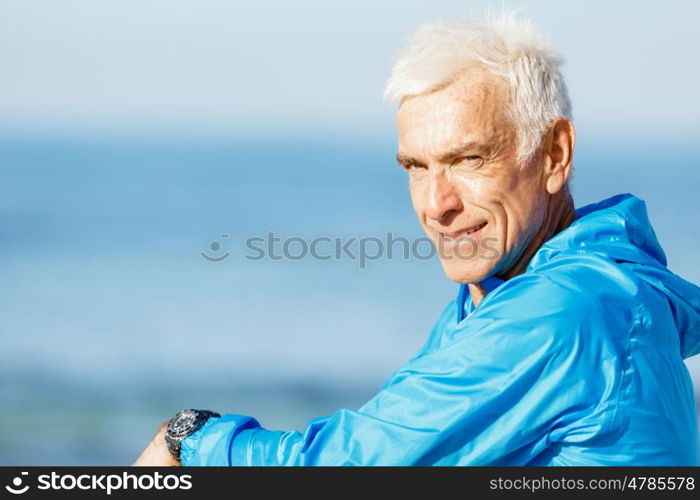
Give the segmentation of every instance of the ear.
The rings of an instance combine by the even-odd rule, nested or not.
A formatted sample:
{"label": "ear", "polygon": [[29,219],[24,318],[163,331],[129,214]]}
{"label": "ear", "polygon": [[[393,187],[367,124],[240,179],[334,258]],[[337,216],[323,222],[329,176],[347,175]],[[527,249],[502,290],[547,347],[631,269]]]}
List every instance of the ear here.
{"label": "ear", "polygon": [[544,144],[544,169],[543,174],[545,181],[545,186],[549,194],[553,195],[559,192],[566,184],[572,169],[573,157],[573,153],[575,145],[575,131],[572,121],[565,117],[561,116],[553,121],[547,134]]}

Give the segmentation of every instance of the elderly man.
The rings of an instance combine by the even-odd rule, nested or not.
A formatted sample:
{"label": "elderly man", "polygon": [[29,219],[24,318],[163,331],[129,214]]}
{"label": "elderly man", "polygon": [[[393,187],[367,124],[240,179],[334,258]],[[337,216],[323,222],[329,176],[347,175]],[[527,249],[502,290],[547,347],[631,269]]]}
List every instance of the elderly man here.
{"label": "elderly man", "polygon": [[397,116],[399,144],[397,159],[408,175],[413,207],[424,230],[437,246],[445,274],[460,285],[458,297],[445,308],[421,350],[385,381],[378,394],[357,410],[342,409],[330,416],[312,420],[304,432],[266,430],[250,416],[186,409],[161,426],[153,441],[136,461],[136,465],[555,465],[669,465],[698,464],[696,414],[692,383],[682,359],[700,351],[700,289],[670,272],[640,199],[623,194],[576,210],[569,189],[575,141],[570,102],[560,70],[561,60],[548,42],[526,21],[509,14],[420,27],[397,61],[386,89],[386,98],[400,101]]}

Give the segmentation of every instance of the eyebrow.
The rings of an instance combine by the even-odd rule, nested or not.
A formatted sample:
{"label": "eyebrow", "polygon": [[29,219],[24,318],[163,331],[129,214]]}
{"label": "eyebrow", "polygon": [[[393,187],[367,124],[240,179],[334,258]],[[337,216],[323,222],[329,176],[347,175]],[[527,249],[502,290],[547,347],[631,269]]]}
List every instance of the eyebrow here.
{"label": "eyebrow", "polygon": [[[484,147],[482,144],[475,142],[469,142],[451,149],[442,154],[438,157],[438,161],[442,163],[447,163],[456,158],[470,151],[477,150],[483,151]],[[400,153],[396,154],[396,161],[402,165],[408,165],[413,164],[424,165],[424,162],[414,157]]]}

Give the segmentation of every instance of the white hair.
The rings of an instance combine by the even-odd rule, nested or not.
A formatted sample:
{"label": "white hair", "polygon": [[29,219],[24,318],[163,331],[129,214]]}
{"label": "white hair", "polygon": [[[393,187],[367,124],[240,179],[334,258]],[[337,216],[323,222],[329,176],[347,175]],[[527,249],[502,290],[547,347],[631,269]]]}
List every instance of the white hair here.
{"label": "white hair", "polygon": [[559,116],[572,117],[570,98],[560,68],[565,61],[547,38],[540,33],[529,19],[518,18],[514,10],[497,15],[489,11],[482,19],[471,17],[463,18],[451,23],[437,21],[417,28],[408,41],[408,46],[397,57],[384,92],[384,99],[389,102],[399,101],[405,97],[433,91],[449,84],[471,65],[481,62],[494,75],[505,79],[510,85],[506,113],[516,128],[518,139],[518,159],[525,163],[537,149],[552,120]]}

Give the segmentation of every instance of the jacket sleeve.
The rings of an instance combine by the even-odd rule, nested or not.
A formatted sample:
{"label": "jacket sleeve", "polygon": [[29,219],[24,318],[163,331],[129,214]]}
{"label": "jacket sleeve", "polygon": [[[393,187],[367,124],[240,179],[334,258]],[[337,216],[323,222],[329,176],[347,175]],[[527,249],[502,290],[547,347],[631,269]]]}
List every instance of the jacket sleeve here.
{"label": "jacket sleeve", "polygon": [[233,414],[209,420],[204,427],[182,442],[182,465],[489,465],[526,463],[567,432],[600,432],[611,427],[619,384],[617,368],[590,370],[601,365],[601,359],[616,359],[605,334],[611,327],[599,303],[566,283],[547,276],[530,273],[511,279],[487,296],[470,316],[442,334],[440,341],[421,351],[386,380],[379,393],[357,410],[345,409],[310,421],[303,432],[266,430],[254,418]]}

